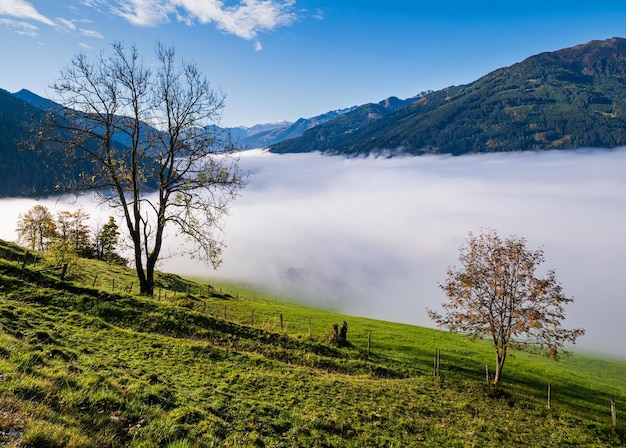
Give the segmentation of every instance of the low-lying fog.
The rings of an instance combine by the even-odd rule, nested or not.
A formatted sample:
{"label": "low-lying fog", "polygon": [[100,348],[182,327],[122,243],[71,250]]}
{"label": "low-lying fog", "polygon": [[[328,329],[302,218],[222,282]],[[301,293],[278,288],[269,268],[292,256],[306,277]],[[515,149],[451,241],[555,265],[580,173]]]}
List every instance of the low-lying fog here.
{"label": "low-lying fog", "polygon": [[[438,284],[444,280],[446,267],[457,264],[458,251],[469,231],[478,232],[481,227],[494,227],[502,237],[513,235],[526,237],[530,248],[543,247],[546,259],[544,269],[554,269],[567,295],[575,299],[567,308],[566,328],[584,327],[588,333],[578,341],[577,348],[626,357],[623,343],[626,339],[626,304],[623,280],[626,276],[626,149],[610,150],[532,152],[452,157],[428,156],[392,159],[327,157],[316,154],[276,155],[254,150],[242,154],[240,165],[251,172],[250,183],[233,205],[225,226],[223,264],[216,273],[194,261],[169,259],[160,268],[184,274],[207,274],[250,282],[295,299],[302,300],[350,314],[433,327],[425,308],[439,308],[445,298]],[[0,210],[3,217],[0,238],[14,240],[18,214],[29,210],[34,201],[0,200]],[[52,210],[73,210],[77,205],[43,201]],[[104,223],[110,211],[90,211],[94,219]]]}

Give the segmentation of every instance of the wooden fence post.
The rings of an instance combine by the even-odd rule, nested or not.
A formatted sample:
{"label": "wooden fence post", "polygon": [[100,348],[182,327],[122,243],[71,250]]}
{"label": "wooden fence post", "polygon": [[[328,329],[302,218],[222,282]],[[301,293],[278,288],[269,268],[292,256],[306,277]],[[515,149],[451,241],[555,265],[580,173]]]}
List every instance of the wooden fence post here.
{"label": "wooden fence post", "polygon": [[616,407],[615,400],[613,399],[611,399],[611,415],[612,427],[615,428],[616,428],[617,424]]}
{"label": "wooden fence post", "polygon": [[63,281],[67,272],[68,267],[68,263],[65,263],[62,268],[62,271],[60,276],[60,280]]}
{"label": "wooden fence post", "polygon": [[437,349],[435,349],[434,360],[434,377],[438,377],[439,376],[440,356],[440,351],[437,347]]}
{"label": "wooden fence post", "polygon": [[280,323],[281,333],[284,332],[283,319],[283,315],[281,312],[280,317]]}
{"label": "wooden fence post", "polygon": [[368,339],[367,350],[368,356],[370,355],[371,351],[371,331],[368,331]]}
{"label": "wooden fence post", "polygon": [[308,318],[308,330],[309,338],[312,334],[311,322],[311,318],[309,315]]}
{"label": "wooden fence post", "polygon": [[95,288],[99,273],[96,273],[95,277],[94,278],[93,285],[92,283],[92,288]]}
{"label": "wooden fence post", "polygon": [[440,349],[436,348],[438,349],[435,349],[434,366],[434,374],[435,378],[440,376]]}
{"label": "wooden fence post", "polygon": [[251,315],[251,325],[254,326],[254,310],[252,310]]}
{"label": "wooden fence post", "polygon": [[486,383],[488,387],[489,385],[489,371],[488,364],[485,364],[486,379]]}
{"label": "wooden fence post", "polygon": [[223,314],[223,318],[226,322],[227,318],[227,308],[228,307],[224,306]]}

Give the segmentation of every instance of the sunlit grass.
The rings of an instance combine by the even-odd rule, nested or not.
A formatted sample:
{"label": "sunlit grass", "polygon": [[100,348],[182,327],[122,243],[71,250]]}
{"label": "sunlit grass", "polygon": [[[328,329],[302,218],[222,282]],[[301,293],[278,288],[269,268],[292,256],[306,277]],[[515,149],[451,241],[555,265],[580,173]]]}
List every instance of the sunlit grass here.
{"label": "sunlit grass", "polygon": [[[494,354],[487,341],[469,341],[446,332],[338,314],[283,301],[245,287],[185,279],[172,275],[160,274],[154,298],[138,297],[114,285],[131,285],[134,272],[82,259],[61,283],[56,275],[0,258],[0,419],[1,443],[29,446],[157,447],[220,446],[482,446],[600,446],[624,444],[622,420],[612,429],[608,403],[613,398],[622,408],[626,402],[625,362],[576,354],[557,363],[537,355],[518,352],[506,363],[502,390],[494,390],[486,385],[485,365],[492,365]],[[348,344],[342,347],[332,342],[333,324],[348,323]],[[433,362],[435,348],[441,351],[441,373],[434,377]],[[19,252],[17,247],[1,246],[0,253]],[[552,392],[550,409],[547,405],[548,383]]]}

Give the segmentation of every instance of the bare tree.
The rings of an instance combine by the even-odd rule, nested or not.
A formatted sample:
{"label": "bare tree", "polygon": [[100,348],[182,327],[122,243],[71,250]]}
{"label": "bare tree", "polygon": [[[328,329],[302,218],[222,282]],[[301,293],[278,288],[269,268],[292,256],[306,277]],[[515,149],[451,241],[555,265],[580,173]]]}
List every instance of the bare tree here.
{"label": "bare tree", "polygon": [[525,239],[513,236],[502,240],[494,229],[488,229],[479,235],[474,235],[470,232],[465,244],[460,250],[459,260],[462,264],[461,268],[448,268],[446,282],[440,285],[449,300],[443,306],[447,312],[443,316],[429,309],[428,314],[439,326],[474,337],[490,337],[493,342],[496,358],[496,368],[493,382],[496,386],[500,384],[502,370],[510,347],[523,347],[534,346],[546,351],[549,357],[558,360],[559,352],[564,352],[564,342],[574,343],[576,339],[584,334],[584,329],[567,330],[560,327],[565,317],[563,305],[573,301],[564,295],[561,286],[552,270],[548,271],[545,278],[537,278],[534,271],[544,260],[543,249],[531,250],[527,248]]}
{"label": "bare tree", "polygon": [[156,63],[153,67],[145,63],[133,45],[127,51],[121,43],[114,43],[112,56],[101,55],[92,62],[81,52],[61,71],[60,78],[53,86],[65,108],[64,113],[54,115],[54,149],[63,152],[65,159],[75,166],[89,162],[89,171],[82,172],[76,188],[95,191],[104,202],[121,210],[134,251],[134,261],[142,295],[152,295],[154,288],[154,270],[161,254],[165,229],[169,224],[194,242],[190,252],[215,267],[219,265],[223,244],[216,236],[223,215],[239,190],[245,186],[246,177],[239,168],[235,154],[235,149],[214,124],[220,116],[224,105],[224,96],[215,92],[195,64],[188,62],[176,63],[174,49],[157,43],[155,47]]}

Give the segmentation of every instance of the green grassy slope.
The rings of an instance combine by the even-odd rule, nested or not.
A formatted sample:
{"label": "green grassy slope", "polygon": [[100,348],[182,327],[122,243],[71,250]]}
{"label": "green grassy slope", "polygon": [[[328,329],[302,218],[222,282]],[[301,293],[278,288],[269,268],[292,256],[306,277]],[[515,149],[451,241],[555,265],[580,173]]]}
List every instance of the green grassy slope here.
{"label": "green grassy slope", "polygon": [[[485,385],[485,363],[492,363],[492,351],[486,342],[468,342],[462,337],[435,330],[346,316],[281,302],[261,294],[189,281],[172,275],[160,274],[155,299],[132,295],[132,271],[84,260],[71,267],[64,282],[58,281],[58,272],[46,270],[44,263],[25,263],[22,249],[0,241],[0,444],[39,447],[73,446],[77,447],[306,446],[374,447],[379,446],[593,446],[624,445],[624,422],[619,419],[626,402],[626,362],[575,355],[558,363],[520,352],[506,363],[503,389],[495,392]],[[348,346],[341,347],[329,341],[333,324],[348,321]],[[441,377],[433,377],[433,350],[441,349]],[[618,406],[618,426],[611,428],[610,399]],[[547,409],[546,384],[552,384],[552,408]]]}

